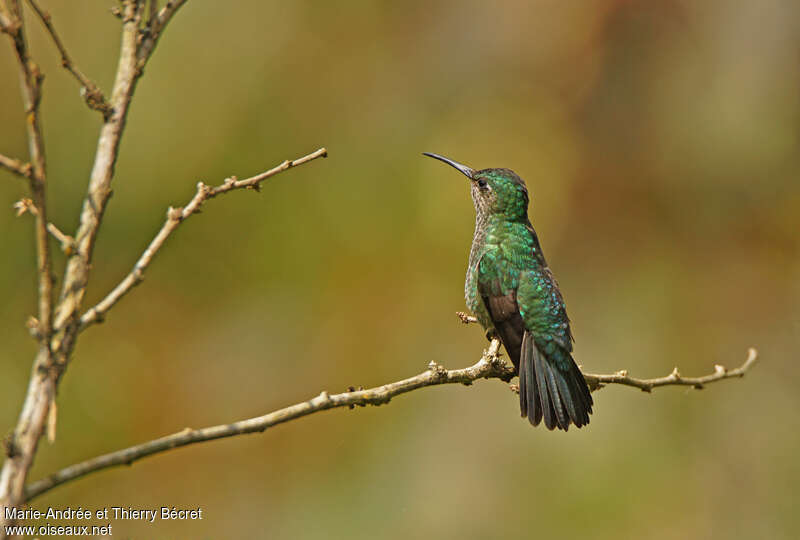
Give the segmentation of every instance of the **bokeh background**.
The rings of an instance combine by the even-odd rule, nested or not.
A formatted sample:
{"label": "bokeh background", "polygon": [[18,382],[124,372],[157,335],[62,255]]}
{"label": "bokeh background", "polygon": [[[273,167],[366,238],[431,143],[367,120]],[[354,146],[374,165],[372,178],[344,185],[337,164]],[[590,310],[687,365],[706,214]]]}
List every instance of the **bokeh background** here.
{"label": "bokeh background", "polygon": [[[178,230],[152,264],[144,283],[114,308],[105,322],[83,334],[59,392],[59,439],[42,444],[31,479],[76,461],[180,430],[250,417],[351,385],[372,386],[420,373],[431,359],[453,369],[474,363],[486,345],[481,330],[457,322],[474,215],[463,176],[419,153],[437,151],[475,167],[508,166],[525,178],[532,194],[531,215],[566,298],[576,337],[576,360],[592,373],[628,369],[633,376],[664,376],[677,364],[685,375],[710,373],[717,362],[732,367],[744,361],[748,347],[757,346],[763,360],[748,377],[695,391],[668,387],[649,395],[620,386],[598,392],[590,428],[561,434],[531,428],[519,417],[516,397],[499,381],[419,390],[380,408],[328,411],[254,435],[185,448],[69,483],[36,500],[33,506],[201,506],[206,519],[197,523],[113,522],[115,537],[148,538],[575,538],[792,538],[800,525],[795,505],[800,441],[797,424],[800,335],[800,5],[790,0],[755,2],[694,1],[490,2],[217,2],[193,0],[174,19],[138,87],[117,166],[114,190],[98,243],[88,303],[98,300],[123,277],[163,222],[165,208],[187,202],[198,179],[217,184],[228,175],[248,176],[326,145],[330,156],[271,179],[260,194],[240,191],[215,200]],[[28,16],[32,50],[46,75],[43,109],[49,164],[49,215],[65,231],[74,231],[101,121],[87,110],[37,21]],[[1,430],[7,433],[16,421],[35,348],[23,325],[36,308],[31,219],[13,216],[12,203],[28,193],[24,183],[0,170]],[[119,22],[107,12],[112,2],[43,2],[80,67],[109,92],[118,54]],[[24,123],[13,55],[5,38],[0,47],[0,152],[26,158]]]}

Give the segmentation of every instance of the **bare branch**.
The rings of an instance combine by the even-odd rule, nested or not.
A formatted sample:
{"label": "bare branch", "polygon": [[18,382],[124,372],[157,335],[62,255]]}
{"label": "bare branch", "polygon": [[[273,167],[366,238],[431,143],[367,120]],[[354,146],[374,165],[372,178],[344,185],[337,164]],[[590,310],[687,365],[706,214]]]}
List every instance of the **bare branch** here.
{"label": "bare branch", "polygon": [[[38,327],[34,333],[39,343],[28,391],[17,425],[10,437],[15,454],[7,456],[0,471],[0,506],[13,504],[22,497],[27,473],[32,465],[50,408],[55,398],[55,379],[47,373],[52,370],[54,356],[51,345],[53,306],[53,284],[48,236],[46,204],[46,166],[45,149],[39,109],[43,76],[38,67],[30,57],[25,37],[22,13],[18,0],[6,0],[0,4],[2,31],[8,35],[12,43],[19,68],[26,122],[30,164],[29,182],[33,207],[37,210],[35,218],[35,239],[37,259],[38,299]],[[5,516],[0,516],[0,525],[7,522]],[[0,531],[0,537],[5,537],[4,533]]]}
{"label": "bare branch", "polygon": [[[276,425],[318,412],[335,408],[387,404],[393,397],[422,388],[446,384],[458,384],[469,385],[480,379],[498,379],[508,382],[515,376],[514,369],[506,364],[499,356],[500,340],[493,339],[479,361],[470,367],[456,370],[447,370],[434,362],[430,363],[427,370],[413,377],[365,390],[351,389],[347,392],[331,395],[324,391],[312,399],[254,418],[198,429],[187,428],[179,432],[158,439],[93,458],[65,468],[41,480],[29,484],[25,490],[25,501],[29,501],[57,486],[103,469],[121,465],[129,465],[142,458],[183,446],[222,438],[263,431]],[[720,366],[715,374],[699,378],[704,384],[731,377],[741,377],[752,366],[757,356],[755,349],[751,349],[747,361],[740,367],[720,375]],[[610,375],[585,375],[588,383],[593,379],[606,384],[615,383],[639,386],[618,378],[620,374]],[[680,378],[666,381],[669,377],[637,382],[657,386],[683,384]]]}
{"label": "bare branch", "polygon": [[0,154],[0,167],[4,168],[24,178],[32,179],[33,169],[30,163],[24,163],[17,159],[7,157],[7,156]]}
{"label": "bare branch", "polygon": [[149,33],[142,41],[139,50],[139,57],[142,62],[141,66],[142,68],[152,53],[158,41],[167,25],[175,14],[188,0],[169,0],[161,10],[160,9],[155,17],[152,12],[155,2],[151,0],[151,13],[149,23]]}
{"label": "bare branch", "polygon": [[59,52],[61,56],[62,66],[70,72],[78,81],[81,85],[81,94],[87,104],[91,109],[96,110],[102,113],[104,118],[108,118],[112,110],[111,106],[106,100],[102,92],[94,83],[79,70],[70,57],[66,49],[55,30],[52,21],[51,15],[40,8],[35,0],[26,0],[42,22]]}
{"label": "bare branch", "polygon": [[[111,182],[131,100],[147,57],[140,57],[140,43],[148,43],[148,57],[154,45],[153,37],[144,38],[141,28],[144,0],[122,0],[122,37],[116,75],[109,102],[112,108],[100,131],[95,157],[72,251],[67,261],[61,292],[56,308],[52,308],[52,279],[45,208],[45,169],[44,148],[38,111],[42,76],[38,68],[29,58],[23,32],[22,14],[18,0],[0,0],[0,21],[2,32],[8,34],[13,44],[20,66],[32,169],[31,183],[32,199],[38,211],[36,223],[39,287],[39,307],[38,328],[32,334],[39,337],[40,346],[34,364],[24,403],[8,447],[14,449],[13,456],[7,456],[0,471],[0,506],[16,506],[23,496],[24,485],[38,447],[38,442],[45,432],[51,407],[54,402],[57,386],[67,366],[77,339],[81,308],[90,273],[93,249],[111,191]],[[166,11],[160,25],[161,30],[178,7],[172,6]],[[0,514],[0,538],[4,537],[2,526],[14,520]]]}
{"label": "bare branch", "polygon": [[170,207],[167,211],[166,220],[162,227],[137,261],[129,274],[102,300],[83,314],[80,319],[80,329],[84,329],[90,325],[102,321],[106,312],[143,279],[143,275],[153,258],[176,228],[185,220],[193,214],[198,212],[205,201],[227,192],[237,189],[258,189],[261,182],[275,175],[288,169],[308,162],[320,157],[327,157],[327,151],[324,147],[310,154],[292,161],[285,161],[276,167],[260,174],[244,180],[238,180],[234,177],[227,178],[221,185],[214,187],[208,186],[202,182],[198,182],[196,194],[185,207],[179,208]]}
{"label": "bare branch", "polygon": [[170,1],[159,11],[156,19],[147,32],[140,29],[144,8],[144,0],[124,0],[122,13],[123,29],[119,64],[110,102],[113,110],[103,127],[99,138],[95,160],[81,214],[80,225],[75,235],[75,251],[68,261],[62,291],[55,318],[55,327],[59,330],[54,339],[59,344],[65,363],[70,354],[81,323],[79,314],[89,277],[93,250],[104,211],[111,193],[111,184],[119,146],[136,83],[143,73],[143,69],[166,25],[186,0]]}
{"label": "bare branch", "polygon": [[95,158],[81,212],[79,225],[75,235],[75,248],[66,265],[60,299],[55,314],[54,325],[57,330],[53,340],[63,364],[66,364],[74,345],[79,314],[90,273],[93,250],[104,212],[111,193],[111,185],[119,147],[136,84],[140,74],[137,56],[140,18],[142,9],[142,0],[124,0],[123,5],[123,23],[119,62],[110,101],[113,110],[111,115],[103,125],[98,140]]}
{"label": "bare branch", "polygon": [[96,471],[123,464],[129,465],[141,458],[185,445],[254,432],[262,432],[273,426],[317,412],[334,408],[386,404],[394,397],[423,387],[456,383],[468,385],[481,378],[500,378],[509,381],[514,372],[498,356],[500,341],[494,339],[477,364],[463,369],[449,371],[434,362],[430,363],[428,369],[416,376],[370,389],[350,391],[331,395],[324,391],[314,398],[262,416],[200,429],[187,428],[177,433],[125,449],[100,456],[66,468],[28,486],[25,492],[25,500],[29,501],[54,487]]}
{"label": "bare branch", "polygon": [[52,286],[50,253],[47,241],[46,194],[45,184],[46,178],[46,164],[44,142],[39,111],[43,76],[38,67],[30,58],[24,32],[22,14],[18,0],[7,0],[2,7],[2,27],[11,39],[19,67],[26,118],[26,124],[31,164],[26,166],[12,159],[2,164],[21,174],[29,179],[33,205],[37,208],[36,223],[37,268],[39,287],[39,320],[41,325],[42,345],[49,347],[48,341],[51,331],[52,305]]}
{"label": "bare branch", "polygon": [[721,365],[715,365],[715,372],[706,376],[696,377],[682,377],[676,366],[669,375],[663,377],[650,379],[637,379],[628,376],[626,369],[610,375],[603,375],[583,374],[592,392],[601,388],[608,384],[618,384],[635,387],[649,393],[654,388],[662,386],[690,386],[696,389],[703,389],[705,385],[728,378],[742,378],[758,359],[758,351],[754,348],[749,348],[747,359],[740,367],[730,370]]}

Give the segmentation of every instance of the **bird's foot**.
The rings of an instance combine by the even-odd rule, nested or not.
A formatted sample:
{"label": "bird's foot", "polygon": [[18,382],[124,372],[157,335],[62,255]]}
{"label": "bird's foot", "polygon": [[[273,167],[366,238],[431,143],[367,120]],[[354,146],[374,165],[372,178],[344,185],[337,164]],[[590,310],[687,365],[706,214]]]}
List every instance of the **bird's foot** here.
{"label": "bird's foot", "polygon": [[476,317],[471,316],[468,314],[464,312],[456,312],[457,317],[458,317],[463,324],[477,323],[478,321]]}

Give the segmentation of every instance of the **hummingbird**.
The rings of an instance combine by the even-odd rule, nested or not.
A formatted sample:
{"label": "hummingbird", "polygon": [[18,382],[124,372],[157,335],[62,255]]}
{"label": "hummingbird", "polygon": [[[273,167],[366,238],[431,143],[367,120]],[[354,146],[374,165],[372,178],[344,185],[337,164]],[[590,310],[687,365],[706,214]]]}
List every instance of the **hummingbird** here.
{"label": "hummingbird", "polygon": [[504,168],[491,168],[476,170],[440,155],[426,152],[425,155],[449,164],[469,178],[472,198],[476,213],[476,222],[469,258],[465,286],[466,304],[486,331],[487,338],[499,337],[519,377],[520,414],[536,427],[542,420],[549,430],[557,428],[567,431],[571,423],[579,428],[589,423],[593,402],[587,383],[572,357],[573,339],[564,301],[556,280],[546,262],[537,235],[528,217],[529,194],[524,180],[511,170]]}

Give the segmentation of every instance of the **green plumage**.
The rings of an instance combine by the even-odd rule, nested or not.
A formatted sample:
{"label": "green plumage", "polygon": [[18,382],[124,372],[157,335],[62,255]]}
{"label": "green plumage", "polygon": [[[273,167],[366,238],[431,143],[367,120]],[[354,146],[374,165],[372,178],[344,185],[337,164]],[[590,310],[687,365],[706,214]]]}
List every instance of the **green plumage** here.
{"label": "green plumage", "polygon": [[527,216],[528,192],[523,180],[509,169],[486,169],[477,171],[438,155],[426,154],[454,166],[470,178],[472,196],[476,211],[476,224],[465,283],[465,297],[468,306],[488,333],[499,336],[520,376],[520,404],[522,414],[535,426],[543,419],[547,427],[567,430],[571,423],[579,427],[588,424],[592,406],[592,399],[584,379],[572,357],[572,337],[565,305],[557,283],[544,258],[538,238]]}

